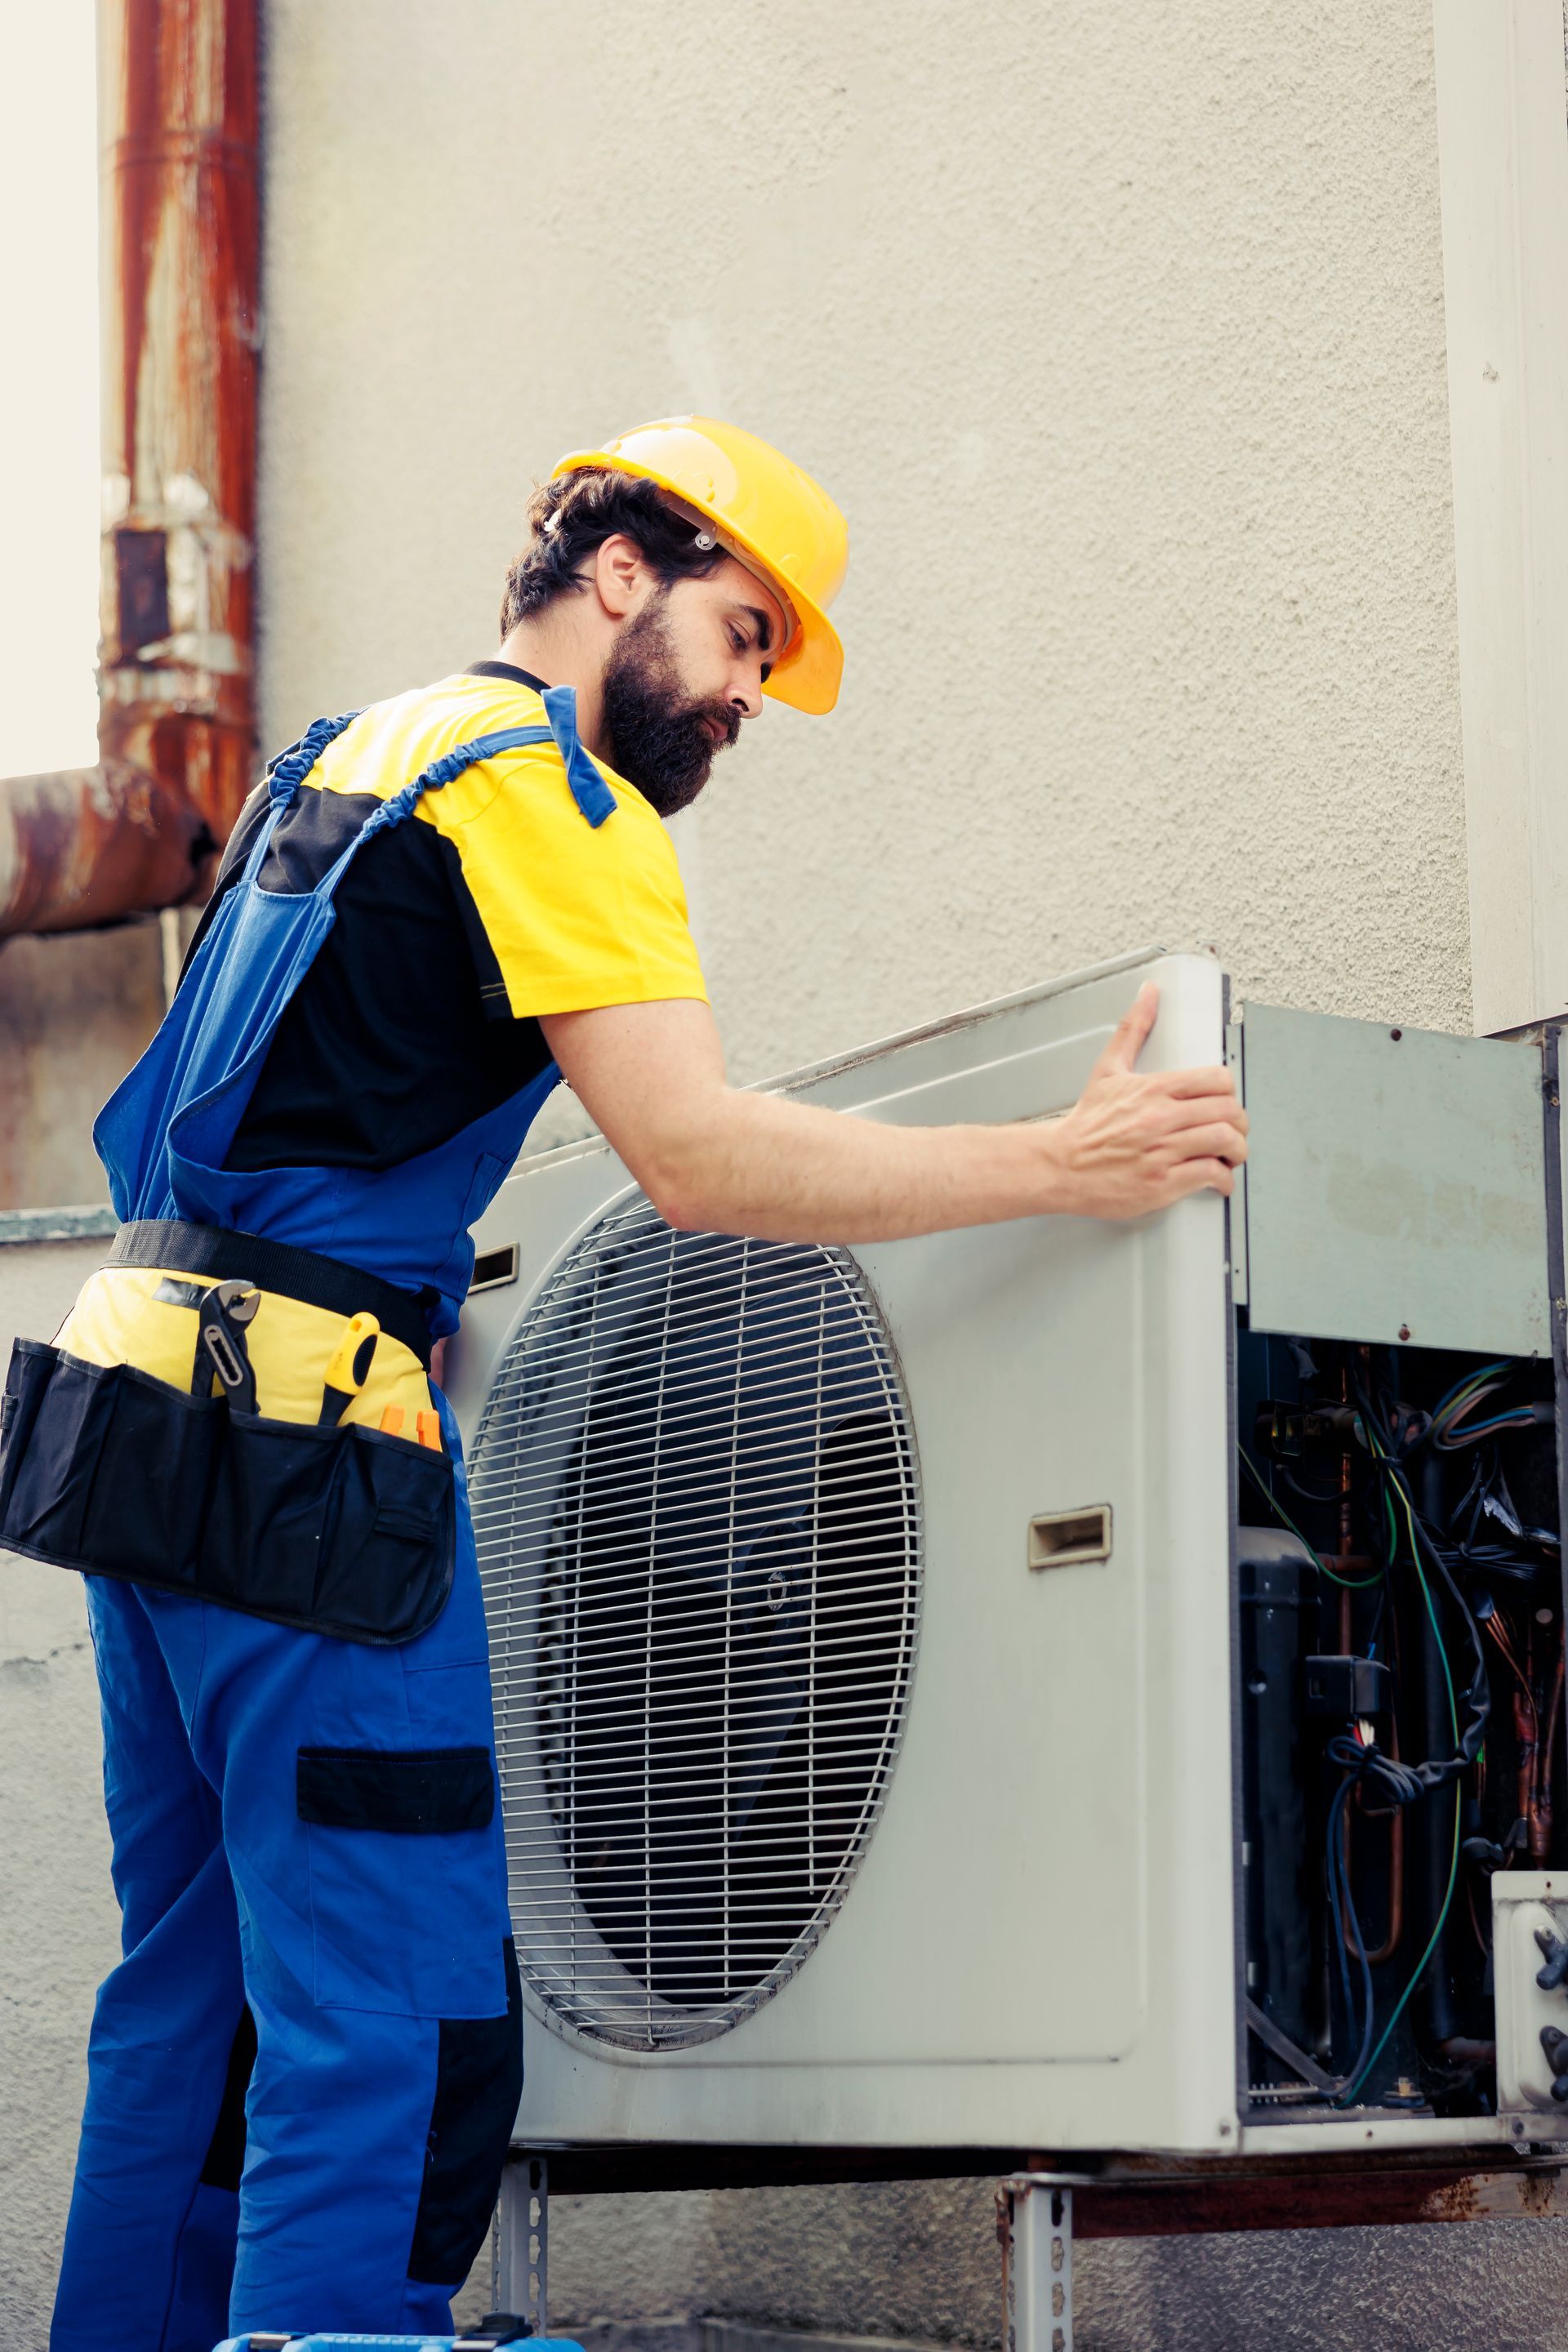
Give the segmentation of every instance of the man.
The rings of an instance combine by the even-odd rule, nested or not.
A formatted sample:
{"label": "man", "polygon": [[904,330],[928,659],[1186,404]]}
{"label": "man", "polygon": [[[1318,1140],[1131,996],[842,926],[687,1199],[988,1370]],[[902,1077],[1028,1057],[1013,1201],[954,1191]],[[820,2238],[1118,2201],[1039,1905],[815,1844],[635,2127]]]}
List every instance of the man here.
{"label": "man", "polygon": [[672,1223],[800,1241],[860,1242],[1038,1213],[1135,1217],[1234,1180],[1247,1125],[1224,1069],[1142,1076],[1132,1066],[1157,1010],[1145,990],[1071,1113],[1049,1125],[897,1129],[729,1088],[665,830],[769,696],[819,713],[836,700],[842,653],[826,612],[844,572],[845,526],[829,499],[777,452],[731,426],[695,417],[655,425],[564,460],[529,507],[530,538],[508,577],[499,657],[349,719],[319,721],[247,804],[164,1027],[98,1123],[122,1234],[51,1349],[20,1350],[9,1375],[0,1538],[88,1571],[125,1958],[102,1987],[55,2327],[55,2352],[88,2352],[110,2324],[121,2352],[204,2352],[227,2329],[440,2330],[486,2228],[521,2083],[520,2010],[497,1811],[484,1624],[452,1417],[427,1376],[431,1341],[454,1328],[473,1262],[469,1234],[560,1074]]}

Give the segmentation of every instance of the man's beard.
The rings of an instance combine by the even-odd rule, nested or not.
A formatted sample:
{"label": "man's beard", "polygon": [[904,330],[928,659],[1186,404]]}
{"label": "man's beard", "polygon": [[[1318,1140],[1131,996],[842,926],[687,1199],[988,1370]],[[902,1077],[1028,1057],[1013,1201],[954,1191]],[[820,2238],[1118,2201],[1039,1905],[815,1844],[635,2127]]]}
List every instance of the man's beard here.
{"label": "man's beard", "polygon": [[687,699],[660,597],[652,600],[620,633],[605,671],[602,691],[603,723],[611,763],[666,818],[690,805],[705,786],[719,743],[711,740],[707,721],[724,727],[723,744],[731,746],[739,734],[740,715],[729,705]]}

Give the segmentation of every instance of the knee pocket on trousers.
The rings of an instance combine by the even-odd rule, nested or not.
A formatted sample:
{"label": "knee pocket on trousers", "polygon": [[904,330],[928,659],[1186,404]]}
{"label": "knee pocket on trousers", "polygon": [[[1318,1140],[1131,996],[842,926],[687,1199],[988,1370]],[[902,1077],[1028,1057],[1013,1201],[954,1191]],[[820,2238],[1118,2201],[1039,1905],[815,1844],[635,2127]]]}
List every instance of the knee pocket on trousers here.
{"label": "knee pocket on trousers", "polygon": [[300,1748],[297,1759],[297,1809],[308,1843],[315,2000],[320,2006],[390,2012],[455,2021],[494,2020],[507,2000],[500,1947],[507,1928],[503,1867],[494,1825],[494,1766],[489,1749]]}
{"label": "knee pocket on trousers", "polygon": [[436,2090],[427,2140],[424,2178],[408,2265],[408,2277],[416,2282],[450,2287],[466,2278],[478,2255],[494,2207],[521,2090],[522,2057],[521,1991],[514,1947],[509,1937],[503,1944],[507,2014],[487,2020],[441,2021]]}

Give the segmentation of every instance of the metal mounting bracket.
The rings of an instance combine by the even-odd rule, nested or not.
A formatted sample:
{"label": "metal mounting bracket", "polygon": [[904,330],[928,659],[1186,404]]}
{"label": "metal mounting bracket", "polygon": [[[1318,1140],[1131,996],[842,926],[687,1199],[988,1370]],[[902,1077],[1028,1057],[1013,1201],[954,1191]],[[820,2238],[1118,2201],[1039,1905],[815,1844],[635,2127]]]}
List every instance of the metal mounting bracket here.
{"label": "metal mounting bracket", "polygon": [[535,2339],[548,2336],[548,2163],[542,2155],[521,2154],[511,2157],[504,2168],[492,2232],[492,2300],[497,2309],[516,2312],[526,2317]]}
{"label": "metal mounting bracket", "polygon": [[1072,2189],[1033,2175],[1016,2175],[1005,2179],[997,2188],[997,2231],[1003,2255],[1003,2352],[1073,2352],[1072,2242]]}

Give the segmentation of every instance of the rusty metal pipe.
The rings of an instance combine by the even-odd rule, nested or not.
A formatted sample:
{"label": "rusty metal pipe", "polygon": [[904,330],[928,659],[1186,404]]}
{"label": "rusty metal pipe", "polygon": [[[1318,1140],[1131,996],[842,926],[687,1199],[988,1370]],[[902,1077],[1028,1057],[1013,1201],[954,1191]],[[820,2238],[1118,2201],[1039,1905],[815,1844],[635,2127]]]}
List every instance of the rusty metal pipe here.
{"label": "rusty metal pipe", "polygon": [[259,226],[257,0],[100,0],[103,514],[98,767],[0,783],[0,935],[93,928],[199,896],[213,850],[226,838],[250,781],[254,751],[251,666]]}
{"label": "rusty metal pipe", "polygon": [[130,762],[110,760],[92,768],[5,780],[0,799],[0,936],[105,926],[134,911],[175,904],[189,895],[200,858],[213,838],[191,803]]}

